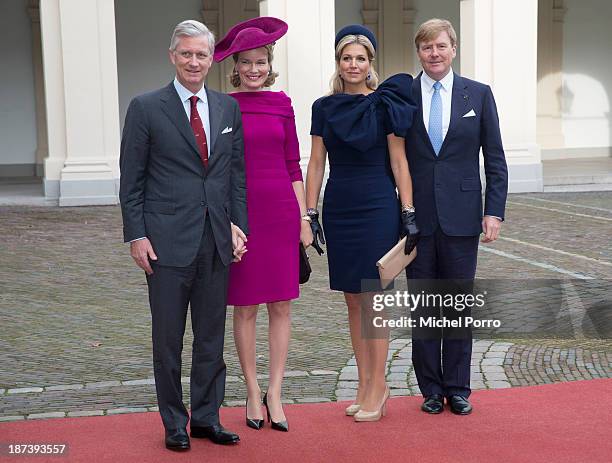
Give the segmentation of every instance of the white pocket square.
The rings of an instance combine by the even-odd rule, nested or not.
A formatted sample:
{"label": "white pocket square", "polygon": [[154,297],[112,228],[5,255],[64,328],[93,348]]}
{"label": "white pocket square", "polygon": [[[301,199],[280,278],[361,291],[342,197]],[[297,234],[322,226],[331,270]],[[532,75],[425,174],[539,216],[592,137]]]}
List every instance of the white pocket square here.
{"label": "white pocket square", "polygon": [[469,112],[462,116],[462,117],[466,118],[467,117],[475,117],[476,114],[475,113],[473,109],[472,108]]}
{"label": "white pocket square", "polygon": [[232,132],[233,128],[231,127],[225,127],[227,128],[223,129],[222,134],[224,134]]}

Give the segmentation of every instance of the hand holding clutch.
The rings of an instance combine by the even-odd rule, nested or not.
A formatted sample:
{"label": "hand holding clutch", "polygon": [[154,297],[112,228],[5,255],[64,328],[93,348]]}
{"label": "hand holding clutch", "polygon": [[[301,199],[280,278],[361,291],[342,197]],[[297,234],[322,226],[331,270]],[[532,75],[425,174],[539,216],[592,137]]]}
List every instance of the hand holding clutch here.
{"label": "hand holding clutch", "polygon": [[379,272],[381,285],[383,289],[386,289],[401,272],[413,261],[418,251],[415,249],[409,254],[405,254],[405,243],[407,240],[407,236],[401,240],[382,257],[377,261],[377,265]]}
{"label": "hand holding clutch", "polygon": [[311,267],[309,263],[309,259],[304,246],[301,242],[299,248],[300,253],[299,266],[299,283],[302,284],[308,282],[310,275],[312,271]]}
{"label": "hand holding clutch", "polygon": [[415,212],[402,212],[401,217],[402,224],[400,236],[401,238],[406,237],[404,252],[408,256],[416,246],[420,236],[420,232],[416,224],[416,219]]}

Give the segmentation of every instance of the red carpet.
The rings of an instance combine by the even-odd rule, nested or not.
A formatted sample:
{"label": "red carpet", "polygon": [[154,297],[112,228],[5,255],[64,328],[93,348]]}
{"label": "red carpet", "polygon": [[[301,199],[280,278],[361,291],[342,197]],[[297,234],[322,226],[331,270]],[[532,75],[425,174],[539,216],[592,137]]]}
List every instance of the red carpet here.
{"label": "red carpet", "polygon": [[39,420],[0,424],[0,442],[62,442],[70,444],[68,457],[16,457],[0,456],[1,461],[27,462],[62,461],[94,463],[101,462],[278,462],[291,463],[314,462],[461,462],[610,462],[612,453],[612,379],[605,379],[499,390],[477,391],[471,397],[476,411],[468,417],[457,417],[448,412],[435,416],[426,415],[419,410],[421,399],[417,397],[395,398],[388,402],[388,416],[378,423],[356,423],[342,414],[346,403],[333,403],[284,406],[292,430],[286,434],[271,430],[268,426],[258,432],[244,426],[244,408],[222,408],[222,421],[226,427],[240,433],[243,442],[233,447],[216,446],[207,440],[192,439],[192,451],[177,454],[164,449],[161,422],[158,413],[132,414],[103,417]]}

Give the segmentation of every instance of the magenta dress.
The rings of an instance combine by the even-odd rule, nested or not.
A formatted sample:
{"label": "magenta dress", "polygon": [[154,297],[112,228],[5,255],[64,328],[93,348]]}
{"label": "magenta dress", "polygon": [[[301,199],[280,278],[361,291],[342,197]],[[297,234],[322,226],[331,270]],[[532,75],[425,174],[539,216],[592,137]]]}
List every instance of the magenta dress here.
{"label": "magenta dress", "polygon": [[231,264],[229,278],[228,305],[242,306],[295,299],[299,296],[299,250],[301,219],[299,206],[292,185],[293,181],[303,181],[299,163],[300,157],[293,110],[290,99],[284,92],[258,91],[230,93],[240,105],[243,123],[249,232],[246,252],[240,262]]}

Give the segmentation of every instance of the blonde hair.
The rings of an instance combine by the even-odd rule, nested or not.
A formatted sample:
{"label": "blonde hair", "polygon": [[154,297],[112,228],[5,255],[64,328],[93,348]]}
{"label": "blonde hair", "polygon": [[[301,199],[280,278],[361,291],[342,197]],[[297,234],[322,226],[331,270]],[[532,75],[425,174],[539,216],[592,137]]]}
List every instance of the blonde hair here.
{"label": "blonde hair", "polygon": [[[270,87],[275,83],[276,77],[278,77],[279,73],[273,71],[272,67],[274,43],[263,46],[267,52],[268,63],[270,67],[269,71],[268,76],[263,85],[263,87]],[[231,73],[228,77],[232,86],[235,88],[239,87],[241,83],[239,75],[236,70],[235,66],[238,61],[239,56],[240,52],[232,54],[234,62],[234,68]]]}
{"label": "blonde hair", "polygon": [[423,42],[428,42],[433,40],[442,32],[448,32],[452,47],[456,47],[457,43],[457,35],[450,21],[443,19],[433,18],[420,25],[415,36],[415,45],[417,50],[419,50],[419,44]]}
{"label": "blonde hair", "polygon": [[373,62],[375,59],[375,50],[370,40],[365,35],[351,35],[343,36],[336,47],[335,54],[336,69],[331,79],[330,85],[331,89],[331,94],[342,93],[344,92],[344,82],[340,74],[340,62],[342,51],[347,45],[354,44],[359,44],[365,47],[370,64],[369,79],[366,80],[366,85],[369,89],[374,90],[378,87],[379,77],[373,66]]}

